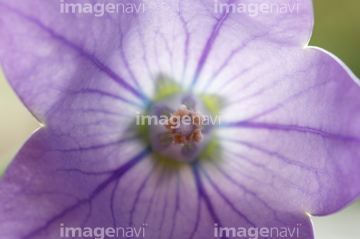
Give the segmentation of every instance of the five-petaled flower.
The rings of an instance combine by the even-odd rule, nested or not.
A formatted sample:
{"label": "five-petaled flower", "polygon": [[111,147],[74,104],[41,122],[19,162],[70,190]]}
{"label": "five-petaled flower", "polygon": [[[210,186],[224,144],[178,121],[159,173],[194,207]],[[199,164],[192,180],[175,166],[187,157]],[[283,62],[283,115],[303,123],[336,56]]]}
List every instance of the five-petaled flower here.
{"label": "five-petaled flower", "polygon": [[[337,59],[321,49],[307,46],[313,25],[311,0],[302,0],[298,12],[260,12],[255,17],[237,12],[215,12],[213,0],[192,0],[146,1],[146,11],[139,13],[104,14],[101,18],[89,13],[64,14],[59,11],[59,1],[39,0],[0,0],[0,59],[8,80],[27,107],[44,126],[30,137],[9,167],[0,184],[0,238],[10,239],[27,238],[61,238],[64,227],[95,228],[144,228],[147,238],[197,239],[218,237],[240,237],[228,228],[296,228],[301,234],[287,237],[310,239],[314,237],[309,215],[325,215],[341,209],[360,195],[360,89],[355,76]],[[194,120],[190,125],[182,123],[175,129],[162,125],[135,125],[136,112],[147,115],[187,116]],[[286,4],[289,0],[228,0],[225,4]],[[221,125],[202,125],[203,115],[215,116],[221,113]],[[87,238],[85,234],[73,231],[77,238]],[[89,4],[105,2],[82,0]],[[266,233],[258,238],[270,237]]]}

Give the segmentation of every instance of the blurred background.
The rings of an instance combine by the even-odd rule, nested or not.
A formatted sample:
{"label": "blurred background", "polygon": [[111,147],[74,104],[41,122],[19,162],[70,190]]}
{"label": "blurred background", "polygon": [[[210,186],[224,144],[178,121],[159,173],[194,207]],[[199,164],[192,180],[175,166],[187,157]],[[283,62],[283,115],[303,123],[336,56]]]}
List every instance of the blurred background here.
{"label": "blurred background", "polygon": [[[360,77],[360,0],[346,0],[342,1],[334,0],[313,0],[315,12],[315,25],[313,35],[309,45],[319,46],[333,53],[345,62],[358,77]],[[19,100],[6,81],[2,73],[0,71],[0,175],[24,142],[30,135],[35,130],[39,127],[39,123],[35,120]],[[313,217],[317,239],[360,239],[360,200],[341,212],[325,217]]]}

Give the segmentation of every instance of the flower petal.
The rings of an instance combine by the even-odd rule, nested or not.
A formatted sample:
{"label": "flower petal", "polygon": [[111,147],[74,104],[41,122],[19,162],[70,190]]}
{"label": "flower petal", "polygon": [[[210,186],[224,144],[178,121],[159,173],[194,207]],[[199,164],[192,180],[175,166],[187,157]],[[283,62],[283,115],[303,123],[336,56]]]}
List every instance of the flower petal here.
{"label": "flower petal", "polygon": [[[327,215],[343,208],[360,195],[360,133],[359,121],[360,117],[360,87],[356,78],[339,60],[320,49],[312,48],[306,48],[305,50],[292,52],[293,59],[279,60],[277,64],[281,69],[275,69],[256,80],[257,87],[248,86],[241,93],[240,97],[234,95],[233,99],[236,104],[231,104],[224,112],[224,127],[220,134],[224,142],[224,151],[228,154],[238,157],[236,164],[244,170],[250,172],[254,180],[247,181],[246,188],[258,188],[263,193],[272,189],[272,193],[266,193],[266,201],[276,201],[283,209],[292,210],[302,210],[314,215]],[[231,175],[238,175],[240,171],[233,169]],[[239,82],[240,88],[247,84]]]}
{"label": "flower petal", "polygon": [[[263,238],[279,238],[283,237],[290,238],[314,238],[312,226],[309,216],[302,211],[287,211],[281,203],[274,201],[268,200],[267,193],[273,193],[269,187],[266,192],[258,188],[247,188],[248,181],[253,181],[255,177],[243,170],[239,170],[236,166],[237,174],[232,176],[232,171],[228,167],[233,167],[236,163],[232,165],[220,165],[214,157],[212,162],[202,163],[195,171],[198,190],[205,207],[208,209],[209,216],[216,222],[218,227],[233,228],[257,228],[276,229],[266,236],[260,235]],[[283,231],[286,235],[277,234],[276,230]],[[230,159],[236,161],[236,158]]]}
{"label": "flower petal", "polygon": [[[0,47],[0,54],[1,62],[8,79],[26,105],[39,120],[48,122],[51,118],[54,108],[61,107],[60,104],[69,104],[69,94],[77,92],[90,91],[95,94],[102,94],[133,104],[144,105],[147,99],[136,80],[127,76],[132,72],[126,65],[127,60],[121,52],[115,61],[113,50],[121,51],[121,37],[131,25],[132,18],[136,16],[120,17],[115,20],[109,17],[100,19],[95,18],[86,14],[61,14],[58,10],[60,2],[48,1],[20,1],[16,2],[3,0],[0,3],[1,21],[0,35],[2,39]],[[119,23],[129,23],[117,32],[112,31],[118,27]],[[115,68],[114,65],[121,65],[120,70]]]}
{"label": "flower petal", "polygon": [[[347,172],[359,169],[358,128],[355,123],[358,118],[358,91],[348,74],[334,59],[316,50],[298,49],[307,44],[312,26],[312,9],[310,0],[301,2],[300,13],[274,14],[260,14],[255,18],[248,15],[214,13],[214,3],[201,1],[168,1],[161,7],[152,1],[144,14],[107,15],[100,19],[89,15],[73,14],[64,15],[58,12],[58,3],[46,1],[20,1],[0,0],[2,40],[0,58],[10,81],[27,106],[47,127],[33,136],[17,157],[0,184],[0,203],[2,210],[0,217],[0,236],[10,238],[57,238],[60,222],[71,226],[129,226],[149,223],[150,238],[205,238],[213,235],[213,223],[238,226],[237,221],[247,226],[294,226],[298,223],[304,224],[303,235],[307,238],[313,238],[310,221],[304,212],[324,214],[338,210],[359,194],[358,176],[344,177]],[[132,130],[125,131],[131,122],[131,112],[144,109],[154,90],[156,79],[160,75],[169,76],[194,91],[217,93],[222,86],[232,100],[238,103],[240,86],[248,89],[243,91],[252,100],[251,104],[241,102],[223,113],[230,126],[238,129],[229,133],[224,127],[221,137],[226,160],[221,164],[202,164],[175,169],[155,163]],[[287,70],[286,75],[273,67],[277,65]],[[229,218],[219,214],[223,208],[229,213]],[[228,3],[256,3],[249,1],[228,1]],[[270,1],[264,3],[289,3],[284,0]],[[262,210],[271,221],[263,220]],[[239,195],[232,193],[240,187]],[[258,82],[263,88],[253,87]],[[221,173],[221,168],[226,168],[226,174]]]}
{"label": "flower petal", "polygon": [[[96,145],[86,148],[68,148],[65,136],[57,135],[47,129],[41,129],[28,141],[5,174],[0,185],[1,204],[0,225],[0,238],[60,238],[59,229],[61,223],[71,226],[87,225],[92,227],[113,226],[112,214],[116,213],[112,209],[113,203],[112,198],[118,184],[128,187],[138,172],[145,171],[152,160],[143,160],[149,157],[149,150],[133,139],[129,139],[103,145]],[[135,171],[127,181],[122,179],[130,171]]]}
{"label": "flower petal", "polygon": [[[206,84],[207,80],[223,68],[230,61],[238,61],[233,56],[235,52],[242,51],[245,46],[261,44],[268,42],[274,44],[305,45],[309,39],[312,26],[312,9],[310,0],[302,1],[295,12],[289,12],[295,6],[288,6],[286,13],[261,13],[255,17],[244,14],[232,13],[226,14],[214,13],[215,2],[195,1],[175,1],[160,3],[156,1],[147,3],[140,1],[130,1],[139,4],[146,4],[145,12],[128,14],[108,14],[100,18],[90,14],[63,14],[59,12],[59,2],[36,0],[32,2],[1,0],[0,5],[2,27],[0,33],[2,39],[0,57],[5,72],[9,80],[27,106],[40,121],[49,121],[51,117],[50,109],[67,98],[62,89],[75,91],[96,85],[96,89],[100,88],[104,91],[137,103],[144,103],[154,92],[154,78],[159,74],[165,74],[190,87]],[[284,4],[290,5],[287,0],[267,1],[229,1],[228,4],[278,4],[278,8]]]}
{"label": "flower petal", "polygon": [[313,234],[310,219],[304,212],[282,210],[276,202],[267,202],[262,199],[262,195],[256,195],[256,189],[244,190],[243,184],[231,178],[212,162],[174,167],[153,159],[148,149],[132,140],[86,148],[69,149],[63,136],[57,137],[46,129],[41,129],[27,142],[6,173],[0,185],[0,237],[9,239],[28,238],[61,238],[61,228],[67,227],[86,228],[110,227],[119,228],[133,227],[137,230],[145,228],[147,238],[206,238],[213,237],[215,227],[242,227],[247,230],[253,227],[276,227],[278,231],[286,227],[288,238],[293,232],[293,238],[313,238]]}

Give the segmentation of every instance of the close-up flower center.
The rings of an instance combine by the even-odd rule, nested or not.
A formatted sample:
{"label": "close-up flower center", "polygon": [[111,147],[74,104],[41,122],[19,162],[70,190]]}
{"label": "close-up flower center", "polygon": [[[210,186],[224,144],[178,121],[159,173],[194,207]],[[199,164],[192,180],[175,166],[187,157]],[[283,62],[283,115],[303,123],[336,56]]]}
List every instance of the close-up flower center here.
{"label": "close-up flower center", "polygon": [[153,103],[148,114],[141,116],[141,123],[147,127],[147,136],[153,151],[160,156],[172,161],[191,162],[197,159],[206,149],[212,137],[214,123],[209,110],[201,98],[193,94],[176,93],[163,98]]}
{"label": "close-up flower center", "polygon": [[189,144],[193,142],[200,143],[202,140],[202,133],[201,135],[202,125],[204,120],[204,116],[191,110],[187,109],[187,105],[181,105],[177,111],[172,114],[165,124],[165,128],[167,129],[171,136],[174,144]]}

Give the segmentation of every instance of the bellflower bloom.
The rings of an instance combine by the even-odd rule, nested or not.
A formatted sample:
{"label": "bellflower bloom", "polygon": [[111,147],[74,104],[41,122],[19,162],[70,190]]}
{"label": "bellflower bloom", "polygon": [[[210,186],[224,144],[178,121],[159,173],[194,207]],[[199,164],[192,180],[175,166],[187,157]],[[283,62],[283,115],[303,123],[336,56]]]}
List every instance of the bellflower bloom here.
{"label": "bellflower bloom", "polygon": [[[8,239],[29,238],[113,238],[118,232],[118,237],[163,239],[239,238],[314,238],[310,215],[326,215],[340,210],[358,197],[360,192],[360,89],[355,76],[335,57],[320,49],[307,46],[313,26],[312,1],[266,0],[218,0],[121,1],[127,8],[115,14],[117,1],[0,0],[0,60],[6,76],[25,105],[43,125],[24,145],[6,172],[0,184],[0,238]],[[138,121],[147,116],[168,116],[159,124],[143,124]],[[270,4],[278,4],[279,12],[269,12]],[[209,117],[217,122],[206,125]],[[191,124],[183,122],[187,117]]]}

